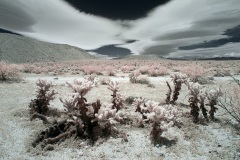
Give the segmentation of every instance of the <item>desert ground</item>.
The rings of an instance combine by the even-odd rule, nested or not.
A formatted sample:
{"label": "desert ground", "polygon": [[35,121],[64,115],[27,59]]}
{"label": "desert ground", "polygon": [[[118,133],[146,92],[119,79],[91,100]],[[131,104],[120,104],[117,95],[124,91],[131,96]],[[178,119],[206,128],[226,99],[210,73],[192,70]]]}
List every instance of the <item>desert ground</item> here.
{"label": "desert ground", "polygon": [[[185,74],[192,78],[197,78],[197,82],[206,89],[211,88],[221,88],[224,93],[235,83],[231,76],[240,81],[240,65],[239,61],[189,61],[153,60],[92,60],[92,61],[48,63],[16,64],[8,64],[19,71],[17,79],[11,78],[0,82],[0,117],[1,121],[0,126],[0,159],[6,160],[11,159],[32,159],[37,160],[43,159],[47,160],[74,159],[107,159],[144,159],[155,160],[153,159],[214,160],[222,159],[227,160],[236,160],[240,159],[240,129],[239,122],[235,119],[217,104],[218,109],[215,114],[215,119],[207,121],[200,111],[198,123],[194,123],[190,111],[188,98],[189,92],[188,86],[183,83],[178,98],[174,104],[164,104],[169,89],[165,82],[168,81],[173,91],[174,85],[171,77],[175,74]],[[51,81],[53,85],[52,89],[57,92],[54,99],[50,103],[49,108],[55,109],[59,112],[67,112],[59,98],[63,98],[72,91],[66,84],[66,82],[72,84],[75,79],[82,80],[85,75],[96,74],[96,85],[86,95],[87,102],[94,102],[99,98],[102,104],[111,101],[111,92],[105,82],[110,80],[119,82],[120,94],[129,99],[138,98],[140,97],[157,102],[164,107],[176,107],[179,113],[179,125],[173,125],[161,134],[161,141],[155,144],[150,140],[151,124],[146,123],[143,128],[138,126],[136,108],[132,105],[132,101],[124,100],[124,107],[120,109],[131,122],[123,124],[119,123],[115,126],[120,133],[124,133],[127,137],[117,136],[110,136],[106,138],[96,140],[92,146],[84,139],[77,139],[72,136],[65,138],[58,142],[53,144],[53,149],[49,150],[41,147],[41,144],[33,148],[32,144],[42,130],[48,127],[43,121],[37,118],[30,121],[29,105],[32,99],[36,98],[36,83],[39,79]],[[136,72],[140,73],[137,77],[144,80],[133,83],[130,80],[129,75]],[[156,75],[152,72],[144,73],[153,69],[157,71]],[[217,101],[223,101],[225,96],[221,96]],[[48,116],[53,120],[55,117]],[[209,110],[209,106],[205,107]],[[240,110],[238,107],[238,114]]]}

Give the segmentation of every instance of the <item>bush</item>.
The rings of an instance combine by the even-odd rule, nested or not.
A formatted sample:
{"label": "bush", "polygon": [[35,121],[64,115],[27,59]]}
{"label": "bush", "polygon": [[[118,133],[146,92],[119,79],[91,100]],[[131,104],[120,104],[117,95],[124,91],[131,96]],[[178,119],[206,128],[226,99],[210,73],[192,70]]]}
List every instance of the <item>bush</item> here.
{"label": "bush", "polygon": [[15,79],[19,79],[19,73],[20,71],[18,70],[16,65],[10,64],[4,61],[0,61],[0,81],[3,81]]}
{"label": "bush", "polygon": [[224,98],[223,99],[218,101],[218,105],[225,110],[227,114],[228,114],[240,124],[240,91],[240,84],[239,80],[235,79],[232,75],[228,74],[229,75],[231,76],[234,81],[234,83],[230,83],[225,91],[225,93],[223,95]]}
{"label": "bush", "polygon": [[185,74],[190,78],[192,82],[199,82],[199,79],[204,76],[205,76],[208,70],[205,69],[205,68],[200,65],[194,64],[196,65],[191,65],[183,67],[179,69],[181,73]]}
{"label": "bush", "polygon": [[164,67],[159,67],[157,68],[152,68],[148,71],[148,75],[154,77],[163,76],[168,74],[167,69]]}

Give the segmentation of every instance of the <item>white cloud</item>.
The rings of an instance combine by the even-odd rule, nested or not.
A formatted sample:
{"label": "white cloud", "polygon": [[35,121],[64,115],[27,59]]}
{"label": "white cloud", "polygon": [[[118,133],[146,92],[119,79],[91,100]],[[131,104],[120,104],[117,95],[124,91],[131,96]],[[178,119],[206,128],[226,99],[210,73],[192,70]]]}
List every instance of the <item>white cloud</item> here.
{"label": "white cloud", "polygon": [[219,47],[211,48],[202,48],[191,50],[179,50],[175,52],[170,53],[166,58],[177,58],[190,57],[192,58],[197,56],[203,58],[220,57],[230,57],[234,56],[236,57],[240,57],[240,43],[228,43],[230,44],[226,44]]}
{"label": "white cloud", "polygon": [[32,32],[24,31],[26,32],[19,31],[18,29],[12,30],[21,34],[41,40],[50,42],[59,43],[64,43],[80,47],[86,49],[90,49],[97,48],[103,45],[112,44],[118,44],[124,42],[116,36],[122,32],[122,26],[116,22],[103,18],[79,12],[65,2],[61,0],[43,0],[39,1],[33,0],[14,0],[19,3],[18,8],[19,10],[23,8],[28,8],[32,19],[37,22],[31,26]]}
{"label": "white cloud", "polygon": [[92,51],[88,51],[88,53],[98,58],[99,59],[108,59],[117,58],[115,57],[110,57],[106,55],[102,55]]}
{"label": "white cloud", "polygon": [[[10,0],[0,0],[0,27],[11,30],[30,37],[49,42],[68,44],[89,50],[98,48],[104,45],[115,44],[121,47],[130,49],[134,54],[140,54],[145,52],[150,47],[161,45],[172,47],[176,50],[178,46],[202,42],[205,40],[211,40],[226,37],[220,34],[225,30],[240,24],[240,0],[173,0],[163,6],[158,7],[149,13],[147,17],[133,21],[115,21],[83,13],[78,11],[62,0]],[[137,40],[136,42],[128,44],[124,44],[124,40]],[[170,54],[175,56],[175,53]]]}
{"label": "white cloud", "polygon": [[[139,20],[130,22],[132,27],[129,31],[124,32],[122,36],[127,39],[135,39],[140,40],[134,43],[125,45],[122,45],[129,49],[136,54],[143,53],[145,49],[152,46],[169,44],[178,46],[195,43],[199,43],[204,41],[211,40],[219,38],[223,38],[226,36],[221,35],[225,30],[233,27],[239,25],[240,17],[240,0],[210,0],[174,0],[164,6],[160,6],[150,13],[147,18],[139,19]],[[170,37],[171,35],[172,39],[166,40]],[[143,43],[147,41],[149,43]]]}

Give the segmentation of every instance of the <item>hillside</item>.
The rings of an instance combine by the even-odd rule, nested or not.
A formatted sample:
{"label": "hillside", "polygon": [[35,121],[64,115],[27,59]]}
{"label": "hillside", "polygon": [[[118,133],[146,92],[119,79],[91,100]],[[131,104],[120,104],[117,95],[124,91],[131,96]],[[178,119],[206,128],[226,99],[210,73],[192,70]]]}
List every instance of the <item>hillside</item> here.
{"label": "hillside", "polygon": [[46,62],[67,61],[76,60],[93,59],[97,59],[94,56],[79,48],[64,44],[54,44],[40,41],[30,38],[17,35],[10,34],[4,33],[0,33],[0,60],[5,60],[9,62],[16,63],[21,63],[42,62]]}

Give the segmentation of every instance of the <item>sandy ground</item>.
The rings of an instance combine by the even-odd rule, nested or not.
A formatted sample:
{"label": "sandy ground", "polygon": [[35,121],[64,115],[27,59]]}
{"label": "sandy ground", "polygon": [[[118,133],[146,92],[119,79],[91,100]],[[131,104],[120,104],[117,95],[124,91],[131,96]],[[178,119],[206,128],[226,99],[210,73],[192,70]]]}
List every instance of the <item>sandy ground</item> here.
{"label": "sandy ground", "polygon": [[[106,142],[100,143],[97,142],[93,147],[91,146],[81,145],[85,142],[77,142],[70,138],[60,144],[56,144],[54,151],[44,151],[38,148],[32,148],[31,144],[41,130],[45,128],[40,120],[29,121],[28,106],[30,102],[34,97],[35,87],[36,80],[40,78],[50,80],[55,84],[54,89],[59,93],[56,98],[51,104],[51,107],[63,109],[61,102],[59,101],[59,97],[63,97],[66,93],[70,93],[70,89],[65,86],[66,81],[72,82],[76,78],[83,78],[78,75],[66,75],[56,76],[29,74],[23,74],[23,81],[16,83],[0,83],[0,130],[0,159],[32,159],[36,160],[41,159],[54,159],[58,160],[65,159],[113,159],[147,159],[151,160],[158,159],[193,159],[206,160],[204,159],[215,160],[221,159],[228,160],[235,160],[240,159],[240,138],[239,131],[232,126],[233,121],[228,122],[230,118],[222,115],[221,109],[217,112],[216,117],[218,121],[214,122],[195,124],[192,123],[191,117],[187,116],[182,117],[183,124],[181,128],[175,127],[170,128],[164,135],[165,139],[161,145],[154,146],[151,142],[149,137],[150,131],[150,127],[140,128],[130,125],[124,125],[117,126],[119,130],[127,133],[128,137],[128,142],[123,142],[122,138],[109,138]],[[164,100],[167,89],[165,81],[170,80],[170,76],[161,77],[157,77],[150,78],[151,83],[156,87],[152,89],[145,84],[133,84],[129,82],[128,76],[123,74],[112,77],[106,77],[120,82],[121,94],[126,96],[143,97],[160,102]],[[111,98],[111,94],[106,85],[100,85],[89,92],[86,97],[90,103],[100,98],[102,102],[109,102]],[[178,102],[178,108],[184,112],[191,111],[187,106],[187,88],[183,85]],[[125,109],[128,111],[129,115],[134,114],[134,108],[128,104]],[[215,79],[212,85],[221,84],[224,82],[220,79]]]}

